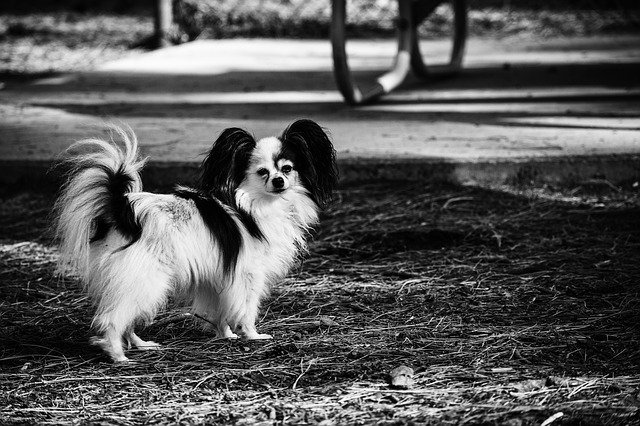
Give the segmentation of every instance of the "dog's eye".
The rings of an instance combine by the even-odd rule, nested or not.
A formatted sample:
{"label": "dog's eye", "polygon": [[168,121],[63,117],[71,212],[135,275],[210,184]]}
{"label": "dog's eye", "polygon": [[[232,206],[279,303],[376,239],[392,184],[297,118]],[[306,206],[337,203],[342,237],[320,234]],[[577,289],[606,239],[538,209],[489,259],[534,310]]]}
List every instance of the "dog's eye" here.
{"label": "dog's eye", "polygon": [[270,173],[269,172],[266,168],[261,168],[257,170],[257,174],[262,177],[266,176]]}
{"label": "dog's eye", "polygon": [[293,169],[291,165],[284,165],[283,167],[282,165],[281,171],[284,173],[290,173],[292,170]]}

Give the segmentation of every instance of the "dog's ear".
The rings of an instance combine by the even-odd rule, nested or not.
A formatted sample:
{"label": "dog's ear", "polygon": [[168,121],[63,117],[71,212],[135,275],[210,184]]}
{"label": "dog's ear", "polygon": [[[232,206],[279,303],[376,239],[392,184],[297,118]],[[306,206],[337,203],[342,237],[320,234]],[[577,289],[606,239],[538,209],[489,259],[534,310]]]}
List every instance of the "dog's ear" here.
{"label": "dog's ear", "polygon": [[338,172],[336,162],[336,152],[327,134],[317,123],[308,119],[301,119],[291,124],[284,132],[281,138],[284,149],[292,151],[296,157],[295,166],[303,183],[316,204],[322,206],[331,200],[333,192],[337,185],[338,179]]}
{"label": "dog's ear", "polygon": [[235,191],[245,178],[251,155],[256,145],[255,139],[247,131],[237,128],[228,128],[222,132],[213,145],[209,153],[202,163],[198,182],[200,190],[210,193],[228,204],[234,204]]}

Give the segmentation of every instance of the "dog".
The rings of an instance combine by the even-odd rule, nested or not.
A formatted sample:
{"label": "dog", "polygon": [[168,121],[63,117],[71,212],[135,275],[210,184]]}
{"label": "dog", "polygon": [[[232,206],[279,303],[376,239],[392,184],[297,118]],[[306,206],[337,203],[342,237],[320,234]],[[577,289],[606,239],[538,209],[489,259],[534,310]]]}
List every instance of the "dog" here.
{"label": "dog", "polygon": [[141,350],[158,348],[158,343],[142,340],[135,332],[136,325],[150,323],[171,296],[185,297],[191,304],[194,314],[204,319],[218,338],[271,339],[271,335],[258,333],[255,325],[260,306],[272,285],[283,279],[306,251],[309,233],[317,223],[321,209],[330,201],[338,180],[335,150],[326,132],[314,121],[302,119],[291,124],[280,137],[268,137],[258,140],[241,128],[229,128],[222,132],[201,165],[199,179],[194,187],[177,186],[173,193],[159,194],[142,191],[140,172],[147,160],[139,158],[137,137],[130,129],[113,129],[119,142],[90,139],[77,142],[68,149],[66,162],[69,173],[54,207],[57,220],[56,231],[60,249],[59,271],[75,271],[97,309],[91,325],[99,333],[91,340],[116,362],[127,362],[123,343]]}

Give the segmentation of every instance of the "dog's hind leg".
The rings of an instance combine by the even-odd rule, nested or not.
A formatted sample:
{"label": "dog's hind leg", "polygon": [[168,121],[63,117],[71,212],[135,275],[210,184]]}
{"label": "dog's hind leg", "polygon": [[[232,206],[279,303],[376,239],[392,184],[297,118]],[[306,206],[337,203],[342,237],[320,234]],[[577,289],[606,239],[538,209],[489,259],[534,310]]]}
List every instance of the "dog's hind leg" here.
{"label": "dog's hind leg", "polygon": [[140,338],[134,331],[129,331],[127,338],[128,342],[133,345],[136,349],[141,350],[156,350],[160,348],[160,344],[152,341],[145,341]]}
{"label": "dog's hind leg", "polygon": [[121,266],[116,272],[113,268],[107,276],[109,280],[104,282],[101,297],[98,301],[98,308],[94,323],[97,329],[102,332],[102,336],[93,340],[93,343],[99,346],[116,362],[126,362],[128,358],[124,355],[123,338],[139,349],[147,349],[158,348],[156,342],[146,342],[138,337],[133,331],[136,323],[151,321],[157,312],[164,304],[172,282],[170,276],[162,271],[162,264],[154,264],[148,260],[142,263],[148,266],[143,270],[132,265]]}
{"label": "dog's hind leg", "polygon": [[99,309],[100,314],[96,316],[94,323],[98,325],[98,329],[103,331],[103,336],[92,339],[92,343],[100,347],[116,362],[127,362],[128,360],[124,354],[123,341],[123,337],[129,343],[133,344],[137,349],[156,349],[159,345],[154,342],[147,342],[141,339],[133,332],[133,328],[136,322],[141,319],[151,320],[155,315],[156,311],[164,300],[164,296],[159,300],[132,298],[125,302],[123,301],[112,310]]}

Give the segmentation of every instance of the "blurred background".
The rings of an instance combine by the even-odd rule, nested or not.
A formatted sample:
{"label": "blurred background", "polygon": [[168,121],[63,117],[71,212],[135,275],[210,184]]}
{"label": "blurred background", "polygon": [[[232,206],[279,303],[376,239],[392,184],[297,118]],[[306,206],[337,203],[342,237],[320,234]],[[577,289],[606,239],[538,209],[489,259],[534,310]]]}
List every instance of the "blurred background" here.
{"label": "blurred background", "polygon": [[[48,73],[93,69],[97,64],[119,58],[131,51],[153,48],[154,15],[155,1],[149,0],[132,2],[123,0],[2,0],[0,7],[0,79],[28,78]],[[640,29],[640,3],[636,0],[567,0],[552,2],[536,0],[471,0],[469,4],[469,32],[471,36],[499,38],[512,37],[545,38],[563,36],[584,36],[638,33]],[[173,2],[174,22],[169,37],[172,43],[183,43],[191,40],[244,37],[328,38],[332,2],[324,0],[177,0]],[[349,2],[349,36],[366,38],[392,36],[397,4],[388,0],[359,0]],[[421,30],[425,38],[446,37],[452,16],[449,6],[445,4],[438,9]]]}

